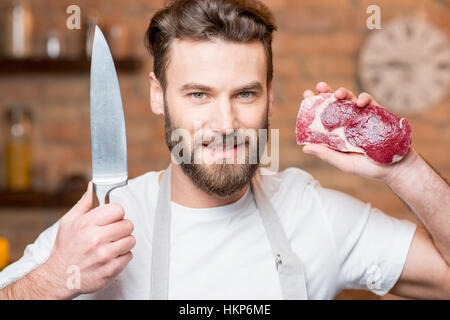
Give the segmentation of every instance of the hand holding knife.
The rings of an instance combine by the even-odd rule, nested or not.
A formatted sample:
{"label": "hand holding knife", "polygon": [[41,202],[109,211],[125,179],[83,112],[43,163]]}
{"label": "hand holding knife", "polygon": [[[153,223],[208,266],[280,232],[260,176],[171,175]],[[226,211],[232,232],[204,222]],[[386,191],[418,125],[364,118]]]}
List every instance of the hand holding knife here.
{"label": "hand holding knife", "polygon": [[[117,278],[134,256],[131,251],[137,241],[132,234],[134,227],[132,221],[125,219],[124,209],[120,204],[112,203],[104,204],[109,190],[127,184],[127,161],[125,127],[120,90],[114,64],[107,44],[99,28],[96,26],[91,66],[91,86],[90,91],[93,182],[89,183],[87,190],[80,200],[58,221],[58,230],[54,245],[47,261],[31,272],[21,286],[28,289],[26,295],[16,295],[25,299],[35,298],[40,299],[72,299],[81,294],[92,293],[104,288]],[[74,270],[82,277],[69,286],[68,278]],[[101,206],[93,207],[93,189]]]}

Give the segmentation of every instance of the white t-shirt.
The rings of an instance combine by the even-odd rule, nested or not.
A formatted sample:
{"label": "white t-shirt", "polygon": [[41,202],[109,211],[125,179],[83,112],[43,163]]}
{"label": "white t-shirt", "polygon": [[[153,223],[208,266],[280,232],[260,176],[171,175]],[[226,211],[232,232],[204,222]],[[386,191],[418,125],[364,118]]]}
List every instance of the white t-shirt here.
{"label": "white t-shirt", "polygon": [[[296,168],[290,168],[271,176],[262,175],[262,186],[278,214],[293,249],[304,264],[308,299],[333,299],[342,289],[356,289],[369,290],[379,295],[384,295],[394,286],[402,271],[416,226],[412,222],[391,217],[365,203],[340,192],[324,188],[306,172]],[[169,279],[169,299],[282,299],[281,290],[274,259],[259,213],[256,208],[251,191],[247,191],[245,195],[234,203],[220,207],[201,209],[188,208],[172,202],[171,249]],[[158,179],[159,172],[150,172],[129,181],[129,185],[114,190],[110,196],[111,202],[119,203],[124,207],[125,217],[133,222],[136,245],[132,250],[134,257],[115,282],[98,292],[79,296],[78,299],[149,299],[152,243],[152,223],[159,188]],[[58,222],[42,233],[33,244],[27,245],[23,257],[0,272],[0,288],[20,278],[47,260],[56,237]]]}

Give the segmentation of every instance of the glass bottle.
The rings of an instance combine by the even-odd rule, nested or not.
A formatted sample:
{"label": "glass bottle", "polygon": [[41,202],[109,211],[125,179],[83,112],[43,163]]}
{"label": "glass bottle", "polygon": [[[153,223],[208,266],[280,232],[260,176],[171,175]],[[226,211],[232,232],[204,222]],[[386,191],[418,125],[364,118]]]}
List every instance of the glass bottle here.
{"label": "glass bottle", "polygon": [[24,0],[15,0],[12,4],[9,11],[6,16],[6,23],[4,31],[5,39],[5,46],[4,51],[7,56],[13,58],[25,58],[30,56],[32,47],[31,41],[32,29],[32,14],[29,2]]}
{"label": "glass bottle", "polygon": [[7,189],[11,191],[28,191],[31,187],[31,115],[27,107],[20,105],[13,105],[8,111],[8,133],[6,143],[7,186]]}

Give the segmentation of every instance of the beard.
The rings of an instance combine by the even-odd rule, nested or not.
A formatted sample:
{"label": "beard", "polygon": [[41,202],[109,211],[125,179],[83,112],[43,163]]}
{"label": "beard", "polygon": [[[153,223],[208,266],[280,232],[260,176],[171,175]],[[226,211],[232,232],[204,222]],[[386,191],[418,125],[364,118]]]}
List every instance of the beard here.
{"label": "beard", "polygon": [[[211,164],[186,162],[182,161],[179,164],[182,170],[198,188],[210,195],[220,198],[226,198],[240,191],[249,184],[257,170],[260,162],[261,155],[264,150],[267,140],[267,135],[265,140],[261,144],[259,135],[255,136],[257,141],[256,146],[250,143],[238,133],[232,134],[222,135],[222,141],[228,142],[236,137],[240,141],[244,142],[243,148],[245,148],[245,159],[244,163],[225,163],[213,163]],[[175,146],[180,143],[184,144],[182,150],[190,150],[190,159],[195,159],[196,146],[188,141],[173,141],[171,138],[174,131],[178,129],[170,116],[167,103],[164,96],[165,122],[165,141],[167,146],[171,152]],[[263,123],[260,129],[264,129],[268,132],[269,123],[268,118],[268,101]],[[256,161],[249,161],[249,152],[256,156]],[[198,151],[203,153],[203,143],[198,146]]]}

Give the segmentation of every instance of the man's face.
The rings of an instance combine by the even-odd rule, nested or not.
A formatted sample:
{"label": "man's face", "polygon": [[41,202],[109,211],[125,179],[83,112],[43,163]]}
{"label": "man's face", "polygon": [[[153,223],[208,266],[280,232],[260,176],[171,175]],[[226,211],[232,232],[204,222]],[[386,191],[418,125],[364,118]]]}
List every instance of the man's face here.
{"label": "man's face", "polygon": [[[269,94],[266,82],[267,70],[266,54],[260,42],[244,43],[233,43],[220,40],[210,41],[198,41],[176,40],[171,45],[168,67],[166,71],[167,86],[164,97],[166,132],[166,142],[171,150],[179,141],[171,141],[171,135],[174,130],[181,128],[188,131],[191,139],[182,142],[191,155],[192,163],[180,163],[182,169],[200,189],[218,197],[227,197],[242,189],[249,183],[257,168],[257,163],[249,163],[249,153],[258,154],[257,144],[245,139],[242,130],[253,129],[257,134],[257,129],[268,129]],[[193,159],[201,155],[202,163],[193,163]],[[244,155],[244,161],[238,161],[239,155]]]}

